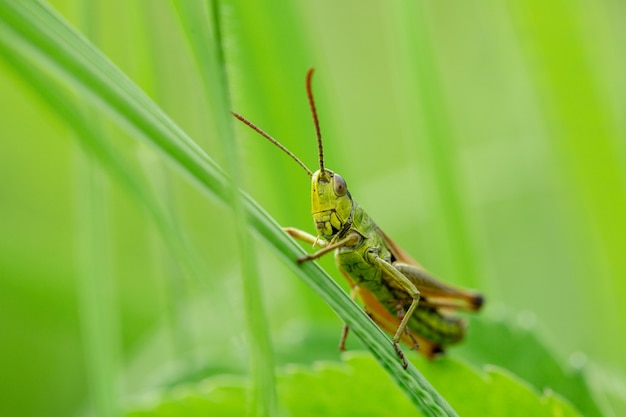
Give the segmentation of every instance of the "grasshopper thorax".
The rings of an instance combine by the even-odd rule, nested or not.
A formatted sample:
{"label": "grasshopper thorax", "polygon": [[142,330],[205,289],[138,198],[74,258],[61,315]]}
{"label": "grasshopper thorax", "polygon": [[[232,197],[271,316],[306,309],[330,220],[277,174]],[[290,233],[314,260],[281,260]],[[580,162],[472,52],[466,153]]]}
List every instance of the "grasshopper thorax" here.
{"label": "grasshopper thorax", "polygon": [[347,189],[345,181],[341,176],[327,169],[321,169],[312,174],[312,214],[319,237],[329,240],[339,234],[339,235],[348,230],[352,222],[353,202],[350,194]]}

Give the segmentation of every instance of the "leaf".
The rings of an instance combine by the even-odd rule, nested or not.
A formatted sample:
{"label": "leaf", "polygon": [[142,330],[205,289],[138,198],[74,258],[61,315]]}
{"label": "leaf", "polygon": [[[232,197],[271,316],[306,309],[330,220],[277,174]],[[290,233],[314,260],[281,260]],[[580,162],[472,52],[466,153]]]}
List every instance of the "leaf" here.
{"label": "leaf", "polygon": [[[373,359],[370,355],[360,352],[345,354],[343,363],[329,362],[319,362],[310,367],[304,366],[286,366],[278,373],[277,390],[284,415],[337,417],[349,415],[368,416],[415,415],[414,407]],[[459,361],[447,358],[430,362],[417,356],[415,362],[462,416],[556,416],[563,417],[580,415],[570,404],[561,397],[551,392],[540,393],[524,382],[498,367],[490,366],[483,372],[478,372]],[[150,403],[131,405],[125,417],[144,417],[214,415],[226,416],[243,414],[245,410],[247,384],[243,378],[212,377],[196,385],[184,385],[155,396]]]}
{"label": "leaf", "polygon": [[493,364],[506,369],[531,384],[535,390],[554,390],[567,398],[588,416],[601,416],[605,414],[598,408],[583,368],[575,368],[564,363],[553,351],[545,339],[535,317],[528,312],[521,312],[515,316],[503,309],[499,309],[497,318],[485,315],[479,319],[473,320],[469,330],[470,334],[465,343],[454,350],[477,366]]}

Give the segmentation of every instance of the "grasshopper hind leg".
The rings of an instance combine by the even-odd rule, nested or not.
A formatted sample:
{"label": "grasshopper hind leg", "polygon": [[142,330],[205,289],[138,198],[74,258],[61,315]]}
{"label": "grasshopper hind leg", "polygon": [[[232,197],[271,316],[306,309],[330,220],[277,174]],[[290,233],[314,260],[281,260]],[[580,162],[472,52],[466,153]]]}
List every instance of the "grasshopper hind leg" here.
{"label": "grasshopper hind leg", "polygon": [[414,297],[410,307],[402,319],[392,340],[394,348],[402,361],[402,365],[405,370],[408,366],[407,360],[399,345],[399,343],[403,335],[407,328],[408,321],[415,310],[418,304],[419,300],[419,292]]}
{"label": "grasshopper hind leg", "polygon": [[[412,349],[417,351],[418,349],[419,351],[419,344],[417,340],[408,326],[404,328],[404,333],[409,337],[412,342]],[[399,303],[396,307],[397,315],[399,321],[402,322],[405,316],[405,312],[404,307],[403,305]]]}
{"label": "grasshopper hind leg", "polygon": [[383,274],[389,286],[399,289],[405,292],[412,300],[410,305],[400,322],[393,337],[392,342],[395,350],[402,361],[403,368],[407,370],[408,364],[406,358],[399,345],[400,340],[401,340],[410,319],[417,307],[420,299],[420,292],[414,284],[410,280],[391,264],[385,260],[379,257],[376,250],[371,250],[367,252],[368,258],[368,262],[380,270]]}
{"label": "grasshopper hind leg", "polygon": [[400,359],[402,363],[402,367],[406,370],[408,367],[408,362],[404,353],[401,348],[400,349],[399,343],[394,341],[393,344],[394,349],[396,353]]}

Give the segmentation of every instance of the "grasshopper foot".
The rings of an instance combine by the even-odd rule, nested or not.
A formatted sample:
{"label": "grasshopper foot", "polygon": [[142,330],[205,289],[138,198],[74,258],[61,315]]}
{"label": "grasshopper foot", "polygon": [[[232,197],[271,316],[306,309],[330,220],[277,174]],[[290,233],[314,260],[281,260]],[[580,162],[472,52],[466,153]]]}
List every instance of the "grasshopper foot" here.
{"label": "grasshopper foot", "polygon": [[300,257],[296,259],[296,260],[298,264],[301,264],[308,261],[315,259],[309,255],[305,255],[305,256]]}
{"label": "grasshopper foot", "polygon": [[394,341],[393,345],[396,352],[402,362],[402,366],[405,371],[408,367],[408,363],[407,360],[398,343]]}

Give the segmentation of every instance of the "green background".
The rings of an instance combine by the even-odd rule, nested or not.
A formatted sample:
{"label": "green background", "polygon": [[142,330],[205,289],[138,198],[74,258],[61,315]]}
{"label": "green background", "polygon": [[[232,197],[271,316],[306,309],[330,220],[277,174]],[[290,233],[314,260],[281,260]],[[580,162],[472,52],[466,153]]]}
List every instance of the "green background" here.
{"label": "green background", "polygon": [[[604,411],[624,412],[626,325],[626,255],[626,102],[624,6],[618,1],[397,2],[355,1],[222,1],[224,43],[233,108],[273,135],[313,169],[316,163],[314,133],[303,84],[308,67],[316,67],[314,86],[325,146],[326,166],[342,174],[355,198],[387,233],[437,275],[452,283],[478,289],[486,295],[485,318],[506,317],[538,334],[565,366],[584,367]],[[116,180],[95,174],[105,194],[98,207],[85,208],[84,155],[72,133],[0,56],[0,305],[0,416],[72,415],[90,408],[86,396],[91,376],[85,363],[85,318],[93,301],[85,298],[84,220],[89,209],[101,214],[105,239],[95,269],[105,278],[99,283],[105,312],[103,349],[116,360],[122,398],[169,380],[244,371],[247,361],[240,267],[232,211],[199,192],[192,180],[105,118],[100,127],[151,182],[187,242],[194,248],[203,278],[200,282],[186,275],[142,208]],[[52,6],[95,44],[223,167],[229,163],[218,136],[214,112],[203,94],[198,70],[171,3],[163,1],[52,2]],[[339,358],[336,348],[342,322],[259,241],[254,240],[263,298],[277,364]],[[311,231],[309,180],[298,166],[244,126],[236,126],[245,188],[279,223]],[[320,263],[338,280],[342,279],[329,257]],[[358,341],[350,338],[348,348],[359,348]],[[498,339],[486,341],[497,349]]]}

